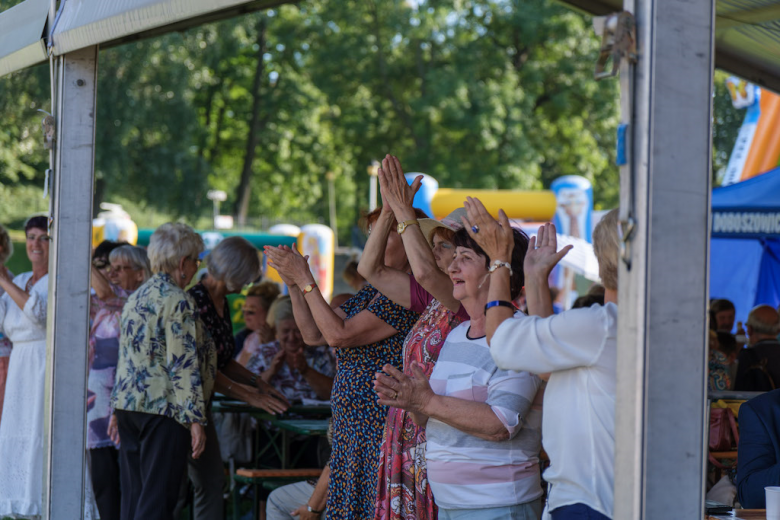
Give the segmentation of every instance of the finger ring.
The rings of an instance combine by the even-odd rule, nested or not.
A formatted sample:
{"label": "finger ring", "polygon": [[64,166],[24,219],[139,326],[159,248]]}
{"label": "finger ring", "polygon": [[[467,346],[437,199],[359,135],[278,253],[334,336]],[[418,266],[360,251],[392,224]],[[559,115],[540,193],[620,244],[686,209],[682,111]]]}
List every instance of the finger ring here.
{"label": "finger ring", "polygon": [[477,225],[473,225],[471,228],[472,232],[476,234],[477,233],[479,232],[479,226]]}
{"label": "finger ring", "polygon": [[395,400],[397,398],[398,394],[397,390],[396,392],[395,390],[393,398]]}

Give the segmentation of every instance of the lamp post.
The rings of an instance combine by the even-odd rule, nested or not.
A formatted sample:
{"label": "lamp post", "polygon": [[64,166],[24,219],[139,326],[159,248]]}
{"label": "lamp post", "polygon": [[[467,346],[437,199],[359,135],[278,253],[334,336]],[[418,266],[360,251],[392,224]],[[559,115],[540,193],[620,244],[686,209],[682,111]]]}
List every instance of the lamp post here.
{"label": "lamp post", "polygon": [[213,201],[213,228],[217,230],[217,221],[219,214],[219,210],[220,202],[227,200],[227,195],[225,191],[217,190],[209,190],[207,193],[207,198]]}
{"label": "lamp post", "polygon": [[369,211],[372,211],[377,208],[378,186],[378,172],[380,164],[377,160],[373,160],[370,166],[368,166],[367,171],[370,177],[369,182],[370,180],[369,207]]}
{"label": "lamp post", "polygon": [[337,229],[336,208],[335,185],[335,173],[331,171],[326,173],[326,178],[328,182],[329,200],[329,214],[330,226],[334,234],[334,249],[338,249],[338,234]]}

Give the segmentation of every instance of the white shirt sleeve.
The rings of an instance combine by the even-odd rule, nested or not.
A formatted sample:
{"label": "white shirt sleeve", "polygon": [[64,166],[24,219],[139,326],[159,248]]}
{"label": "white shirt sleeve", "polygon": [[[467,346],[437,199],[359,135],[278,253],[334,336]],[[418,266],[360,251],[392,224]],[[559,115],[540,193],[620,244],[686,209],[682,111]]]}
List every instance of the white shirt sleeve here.
{"label": "white shirt sleeve", "polygon": [[503,369],[529,372],[539,374],[593,365],[598,359],[605,345],[607,337],[616,330],[613,315],[600,305],[587,308],[570,310],[547,318],[519,315],[500,324],[490,342],[490,351],[497,366]]}

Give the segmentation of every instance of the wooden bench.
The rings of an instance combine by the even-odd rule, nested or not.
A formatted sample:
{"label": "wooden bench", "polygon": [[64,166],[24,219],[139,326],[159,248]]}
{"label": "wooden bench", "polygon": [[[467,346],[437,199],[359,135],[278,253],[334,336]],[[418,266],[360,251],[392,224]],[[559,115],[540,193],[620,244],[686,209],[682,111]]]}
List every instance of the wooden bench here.
{"label": "wooden bench", "polygon": [[[262,502],[259,493],[261,487],[268,490],[272,490],[283,485],[319,477],[323,469],[315,468],[289,469],[255,469],[239,468],[232,477],[234,481],[252,486],[253,495],[252,518],[257,520]],[[234,486],[233,493],[233,520],[240,520],[240,501],[239,486]]]}

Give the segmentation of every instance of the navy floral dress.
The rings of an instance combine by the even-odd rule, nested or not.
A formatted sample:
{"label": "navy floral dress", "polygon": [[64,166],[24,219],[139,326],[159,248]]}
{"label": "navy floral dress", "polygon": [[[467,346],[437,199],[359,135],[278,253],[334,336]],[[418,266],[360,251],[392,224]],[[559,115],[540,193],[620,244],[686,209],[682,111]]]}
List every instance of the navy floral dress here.
{"label": "navy floral dress", "polygon": [[221,370],[233,357],[235,347],[230,310],[227,300],[223,301],[223,317],[219,316],[216,306],[203,283],[199,282],[188,290],[187,292],[193,299],[199,312],[199,317],[213,340],[216,348],[217,360],[217,368]]}
{"label": "navy floral dress", "polygon": [[391,364],[400,370],[402,366],[402,349],[404,340],[420,314],[395,304],[368,284],[341,307],[348,320],[364,310],[374,314],[383,321],[396,329],[398,333],[382,341],[360,347],[337,350],[337,372],[331,397],[333,416],[333,445],[327,514],[328,519],[346,519],[365,520],[374,516],[377,482],[377,472],[383,430],[388,408],[377,404],[377,396],[373,388],[374,375],[386,364]]}

